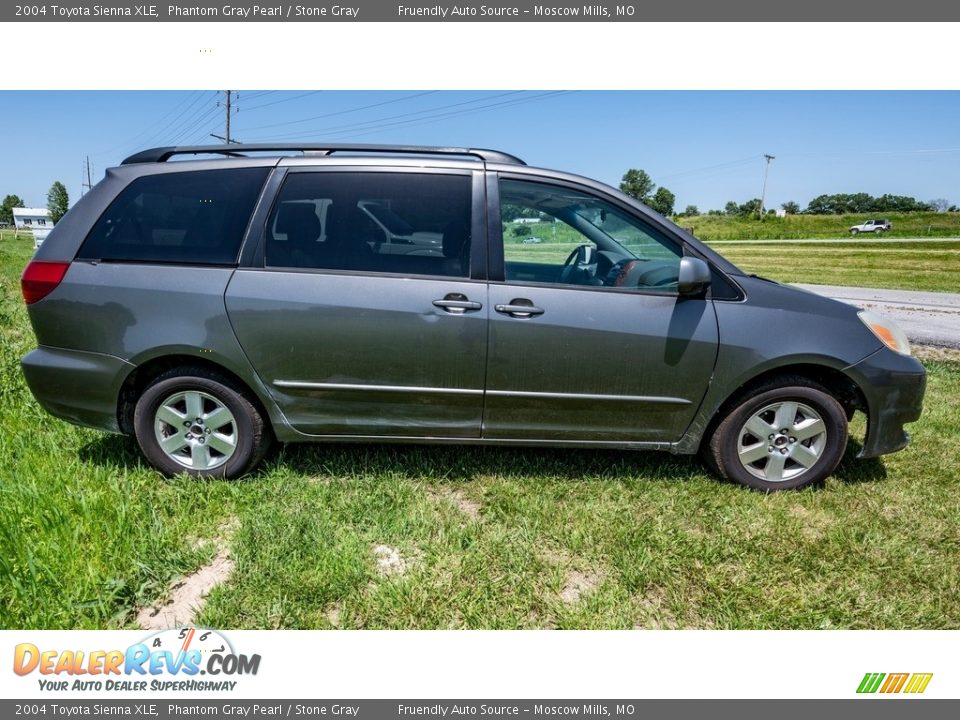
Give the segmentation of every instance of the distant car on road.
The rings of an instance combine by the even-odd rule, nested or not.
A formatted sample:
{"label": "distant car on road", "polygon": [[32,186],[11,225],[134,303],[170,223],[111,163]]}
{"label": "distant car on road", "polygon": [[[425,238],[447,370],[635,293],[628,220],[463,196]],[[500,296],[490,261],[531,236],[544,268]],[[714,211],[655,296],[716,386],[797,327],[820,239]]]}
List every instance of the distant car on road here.
{"label": "distant car on road", "polygon": [[541,238],[534,236],[528,236],[523,238],[522,243],[525,244],[539,244],[543,242]]}
{"label": "distant car on road", "polygon": [[892,229],[892,225],[888,219],[874,219],[868,220],[861,224],[850,227],[849,231],[853,236],[863,233],[874,233],[881,234]]}

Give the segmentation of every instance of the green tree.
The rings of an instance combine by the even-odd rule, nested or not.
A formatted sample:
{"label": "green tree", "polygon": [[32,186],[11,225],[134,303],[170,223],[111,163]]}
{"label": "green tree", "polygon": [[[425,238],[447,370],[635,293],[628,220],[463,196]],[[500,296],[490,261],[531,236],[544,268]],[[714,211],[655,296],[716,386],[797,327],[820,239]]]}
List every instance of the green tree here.
{"label": "green tree", "polygon": [[619,187],[622,192],[646,204],[650,204],[653,192],[656,187],[648,174],[643,169],[629,169],[623,176]]}
{"label": "green tree", "polygon": [[4,222],[9,224],[13,224],[13,217],[12,208],[26,207],[23,201],[18,195],[10,194],[5,197],[0,208],[0,222]]}
{"label": "green tree", "polygon": [[933,209],[930,204],[909,196],[898,196],[889,194],[885,194],[874,201],[873,212],[916,212],[929,211]]}
{"label": "green tree", "polygon": [[667,216],[672,215],[674,211],[674,204],[676,199],[674,194],[666,188],[661,186],[650,199],[647,204],[654,210],[662,215]]}
{"label": "green tree", "polygon": [[734,201],[730,201],[725,204],[724,210],[724,214],[734,216],[739,214],[739,205]]}
{"label": "green tree", "polygon": [[830,214],[835,214],[835,207],[829,195],[821,195],[811,199],[804,213],[817,215]]}
{"label": "green tree", "polygon": [[755,198],[738,206],[737,210],[737,214],[742,217],[748,217],[759,214],[761,202],[759,198]]}
{"label": "green tree", "polygon": [[501,214],[504,221],[513,221],[522,218],[537,218],[541,215],[536,209],[520,205],[504,204],[501,209]]}
{"label": "green tree", "polygon": [[787,215],[794,215],[800,213],[800,208],[799,204],[793,201],[789,201],[782,204],[781,208],[785,213]]}
{"label": "green tree", "polygon": [[525,224],[520,224],[522,225],[517,225],[512,228],[512,234],[517,237],[524,237],[532,235],[532,231],[529,226]]}
{"label": "green tree", "polygon": [[688,205],[685,209],[682,215],[688,217],[696,216],[700,214],[698,207],[695,205]]}
{"label": "green tree", "polygon": [[69,197],[66,187],[59,181],[55,181],[48,192],[47,199],[47,206],[52,223],[55,224],[64,216],[69,208]]}

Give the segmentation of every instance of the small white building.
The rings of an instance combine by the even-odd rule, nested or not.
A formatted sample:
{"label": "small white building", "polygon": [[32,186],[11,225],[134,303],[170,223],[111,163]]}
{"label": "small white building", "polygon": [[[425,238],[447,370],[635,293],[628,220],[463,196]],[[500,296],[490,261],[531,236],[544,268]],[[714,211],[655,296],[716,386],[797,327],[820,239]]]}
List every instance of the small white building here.
{"label": "small white building", "polygon": [[27,230],[31,231],[34,239],[35,247],[39,247],[52,229],[54,225],[50,218],[48,209],[44,208],[12,208],[16,233],[18,233],[22,230]]}

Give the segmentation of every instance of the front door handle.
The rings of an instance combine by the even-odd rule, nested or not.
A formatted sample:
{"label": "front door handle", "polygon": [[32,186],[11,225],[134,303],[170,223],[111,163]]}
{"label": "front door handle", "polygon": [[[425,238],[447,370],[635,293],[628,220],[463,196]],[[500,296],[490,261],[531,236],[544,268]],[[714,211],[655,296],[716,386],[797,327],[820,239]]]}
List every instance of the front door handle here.
{"label": "front door handle", "polygon": [[536,306],[529,300],[524,298],[512,299],[509,304],[499,304],[495,305],[495,310],[499,313],[506,314],[516,318],[529,318],[536,315],[544,314],[545,310]]}
{"label": "front door handle", "polygon": [[436,307],[440,308],[451,314],[463,314],[469,311],[481,310],[482,306],[481,302],[471,301],[464,295],[460,293],[449,293],[442,299],[435,300],[431,303]]}

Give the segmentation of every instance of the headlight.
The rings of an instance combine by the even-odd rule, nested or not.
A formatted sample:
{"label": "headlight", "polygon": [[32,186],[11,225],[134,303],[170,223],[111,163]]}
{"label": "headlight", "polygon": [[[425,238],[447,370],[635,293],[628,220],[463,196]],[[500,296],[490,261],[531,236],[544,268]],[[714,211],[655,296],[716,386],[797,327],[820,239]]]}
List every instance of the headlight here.
{"label": "headlight", "polygon": [[869,311],[860,311],[858,315],[865,325],[886,345],[891,349],[905,355],[912,355],[908,339],[903,330],[892,320]]}

